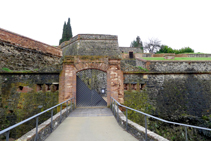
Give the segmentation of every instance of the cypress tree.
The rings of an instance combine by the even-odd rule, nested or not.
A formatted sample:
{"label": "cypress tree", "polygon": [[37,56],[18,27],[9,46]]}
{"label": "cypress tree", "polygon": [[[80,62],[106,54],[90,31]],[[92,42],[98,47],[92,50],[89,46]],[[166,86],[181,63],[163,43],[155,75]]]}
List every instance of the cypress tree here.
{"label": "cypress tree", "polygon": [[59,44],[60,44],[65,41],[68,41],[71,37],[72,39],[72,31],[70,23],[70,18],[68,18],[68,20],[67,25],[65,21],[64,23],[62,37],[59,42]]}

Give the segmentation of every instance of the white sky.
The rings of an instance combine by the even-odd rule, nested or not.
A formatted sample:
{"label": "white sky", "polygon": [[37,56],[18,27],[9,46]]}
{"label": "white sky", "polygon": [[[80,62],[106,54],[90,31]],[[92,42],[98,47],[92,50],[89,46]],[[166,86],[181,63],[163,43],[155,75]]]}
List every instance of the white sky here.
{"label": "white sky", "polygon": [[32,0],[1,0],[0,5],[1,5],[0,12],[0,28],[8,30],[31,38],[51,45],[58,45],[60,39],[62,35],[63,24],[70,16],[73,35],[90,33],[91,34],[105,34],[118,35],[119,46],[129,47],[131,42],[139,35],[141,39],[144,42],[151,38],[156,38],[160,40],[162,44],[165,44],[175,49],[177,49],[188,46],[192,48],[197,52],[211,53],[211,46],[210,42],[211,38],[211,0],[103,0],[42,0],[37,0],[32,2]]}

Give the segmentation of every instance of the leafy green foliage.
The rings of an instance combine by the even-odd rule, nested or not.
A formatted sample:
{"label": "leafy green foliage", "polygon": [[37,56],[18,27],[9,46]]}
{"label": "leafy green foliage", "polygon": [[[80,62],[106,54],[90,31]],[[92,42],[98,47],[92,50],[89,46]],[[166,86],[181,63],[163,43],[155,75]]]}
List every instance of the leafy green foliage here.
{"label": "leafy green foliage", "polygon": [[143,44],[139,36],[138,37],[137,35],[136,40],[132,41],[130,47],[134,47],[141,48],[143,51]]}
{"label": "leafy green foliage", "polygon": [[148,72],[149,70],[145,68],[140,67],[142,66],[137,66],[138,68]]}
{"label": "leafy green foliage", "polygon": [[165,57],[141,57],[142,59],[147,60],[161,60],[172,61],[173,60],[186,61],[184,60],[189,61],[197,61],[198,59],[198,61],[202,60],[203,61],[207,60],[211,60],[211,58],[209,57],[176,57],[173,59],[171,59],[167,60],[163,58]]}
{"label": "leafy green foliage", "polygon": [[2,70],[7,72],[11,72],[12,71],[8,68],[2,68]]}
{"label": "leafy green foliage", "polygon": [[156,52],[157,54],[162,53],[173,53],[177,54],[188,53],[194,53],[194,50],[189,47],[185,47],[180,49],[173,49],[170,47],[166,45],[162,45],[160,49],[158,49],[160,50]]}
{"label": "leafy green foliage", "polygon": [[[148,99],[147,91],[145,90],[144,90],[141,92],[133,91],[129,92],[131,91],[127,91],[123,92],[125,93],[125,100],[124,104],[129,107],[146,113],[150,113],[153,109],[154,110],[153,106],[149,104]],[[141,125],[144,125],[144,116],[141,114],[136,113],[136,112],[129,110],[128,111],[128,118]]]}
{"label": "leafy green foliage", "polygon": [[72,31],[70,23],[70,18],[68,18],[68,20],[67,25],[65,21],[64,23],[62,37],[59,42],[59,44],[60,44],[65,41],[68,41],[71,37],[72,39]]}

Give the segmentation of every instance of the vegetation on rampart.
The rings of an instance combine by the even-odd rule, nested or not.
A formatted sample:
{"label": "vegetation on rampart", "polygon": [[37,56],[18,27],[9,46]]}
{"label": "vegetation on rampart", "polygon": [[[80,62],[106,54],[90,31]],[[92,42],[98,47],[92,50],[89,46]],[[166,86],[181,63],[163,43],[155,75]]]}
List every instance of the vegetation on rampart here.
{"label": "vegetation on rampart", "polygon": [[[185,128],[181,126],[177,126],[172,124],[168,124],[148,117],[147,121],[147,125],[149,130],[154,132],[172,141],[180,141],[185,140]],[[156,107],[150,102],[148,97],[147,90],[145,89],[140,92],[134,91],[129,90],[124,92],[125,100],[124,105],[137,110],[153,115],[156,115]],[[188,134],[188,139],[194,141],[202,140],[207,141],[211,139],[211,133],[208,131],[204,131],[191,128],[187,128]],[[180,119],[175,120],[175,122],[179,122],[189,124],[190,120],[192,125],[197,123],[204,124],[209,124],[209,119],[210,121],[211,117],[203,116],[202,119],[197,119],[196,117],[192,116],[185,115],[181,115]],[[145,127],[145,117],[141,114],[128,110],[128,118],[136,123],[137,123],[142,126]],[[211,125],[209,125],[208,128],[211,128]],[[207,126],[208,125],[204,126],[207,127]]]}
{"label": "vegetation on rampart", "polygon": [[163,57],[141,57],[142,59],[147,60],[151,60],[160,61],[158,60],[164,61],[162,60],[169,61],[204,61],[209,60],[207,61],[211,60],[211,58],[209,57],[176,57],[173,59],[166,59]]}

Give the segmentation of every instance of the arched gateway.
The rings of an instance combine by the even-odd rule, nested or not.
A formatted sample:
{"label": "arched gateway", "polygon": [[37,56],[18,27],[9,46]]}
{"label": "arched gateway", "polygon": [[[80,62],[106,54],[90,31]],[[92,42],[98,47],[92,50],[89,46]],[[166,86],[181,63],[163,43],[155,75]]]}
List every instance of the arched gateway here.
{"label": "arched gateway", "polygon": [[106,101],[108,106],[110,103],[110,95],[116,99],[121,103],[125,102],[124,101],[123,73],[120,67],[120,52],[118,48],[117,36],[105,35],[77,35],[67,42],[65,42],[60,46],[63,50],[63,69],[60,75],[59,102],[61,102],[72,97],[76,97],[77,99],[76,92],[77,78],[76,73],[84,70],[91,69],[95,69],[100,70],[107,73],[107,97]]}

